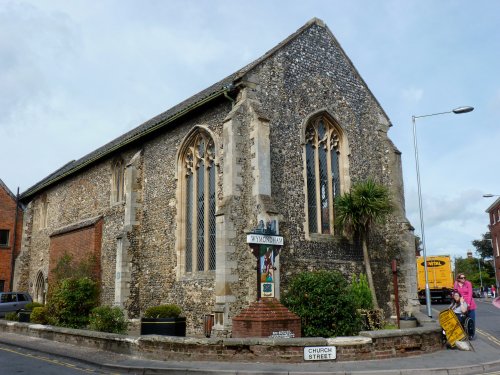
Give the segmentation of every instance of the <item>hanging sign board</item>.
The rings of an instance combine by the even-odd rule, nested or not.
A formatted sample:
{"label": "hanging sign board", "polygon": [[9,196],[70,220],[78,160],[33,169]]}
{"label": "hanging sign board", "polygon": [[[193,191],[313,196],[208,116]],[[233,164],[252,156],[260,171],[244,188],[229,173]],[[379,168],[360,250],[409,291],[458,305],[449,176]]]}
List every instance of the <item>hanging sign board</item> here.
{"label": "hanging sign board", "polygon": [[247,234],[247,243],[257,244],[274,245],[279,246],[283,246],[283,237],[281,236],[265,235],[261,234],[257,234],[251,233],[252,234]]}

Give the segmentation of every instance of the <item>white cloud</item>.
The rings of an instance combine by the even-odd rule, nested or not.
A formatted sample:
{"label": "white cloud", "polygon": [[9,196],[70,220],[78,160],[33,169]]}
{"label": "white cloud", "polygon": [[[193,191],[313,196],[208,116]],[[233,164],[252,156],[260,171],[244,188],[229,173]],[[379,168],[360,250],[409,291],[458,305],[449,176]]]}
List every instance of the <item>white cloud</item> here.
{"label": "white cloud", "polygon": [[419,103],[422,99],[424,94],[424,90],[421,88],[410,87],[410,88],[403,89],[402,94],[403,99],[406,101],[410,103],[415,104]]}
{"label": "white cloud", "polygon": [[68,18],[60,13],[49,14],[28,4],[22,3],[7,3],[0,11],[0,93],[0,126],[10,128],[12,133],[17,136],[35,127],[46,127],[47,123],[40,122],[43,117],[53,115],[61,109],[58,102],[56,92],[60,84],[60,78],[64,73],[65,67],[70,65],[75,56],[74,46],[76,38]]}
{"label": "white cloud", "polygon": [[490,108],[495,111],[498,112],[500,111],[500,88],[498,89],[497,89],[491,101],[491,103]]}

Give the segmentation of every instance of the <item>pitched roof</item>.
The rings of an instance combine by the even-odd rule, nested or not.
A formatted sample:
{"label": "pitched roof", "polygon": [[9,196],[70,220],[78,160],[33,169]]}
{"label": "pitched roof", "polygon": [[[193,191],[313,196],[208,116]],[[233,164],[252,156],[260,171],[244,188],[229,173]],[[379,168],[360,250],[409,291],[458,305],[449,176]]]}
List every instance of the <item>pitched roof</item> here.
{"label": "pitched roof", "polygon": [[[177,119],[187,114],[193,110],[217,98],[228,95],[235,88],[234,84],[257,66],[266,60],[305,31],[314,25],[325,28],[330,34],[340,48],[340,45],[322,20],[317,18],[313,18],[291,35],[259,58],[237,71],[164,112],[156,116],[99,148],[77,160],[74,160],[66,164],[25,191],[21,195],[22,200],[28,199],[36,193],[99,160],[107,156],[133,142],[138,140],[155,131],[168,125]],[[370,92],[367,86],[346,54],[342,51],[347,60],[351,65],[353,69]]]}
{"label": "pitched roof", "polygon": [[1,179],[0,180],[0,188],[2,188],[14,201],[16,200],[16,196],[13,193]]}
{"label": "pitched roof", "polygon": [[485,211],[485,212],[490,213],[493,211],[498,210],[496,209],[500,208],[500,198],[497,198]]}

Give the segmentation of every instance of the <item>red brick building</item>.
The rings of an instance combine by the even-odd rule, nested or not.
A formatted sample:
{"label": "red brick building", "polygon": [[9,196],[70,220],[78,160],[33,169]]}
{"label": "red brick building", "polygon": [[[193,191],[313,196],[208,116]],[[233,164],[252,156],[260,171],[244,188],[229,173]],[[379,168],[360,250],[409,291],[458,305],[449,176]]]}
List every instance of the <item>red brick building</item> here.
{"label": "red brick building", "polygon": [[493,251],[493,266],[494,264],[496,282],[497,290],[500,285],[500,197],[495,202],[486,209],[486,212],[489,213],[490,218],[490,222],[489,227],[491,235]]}
{"label": "red brick building", "polygon": [[12,266],[13,266],[12,256],[14,253],[14,260],[19,253],[21,243],[22,233],[23,211],[18,209],[16,219],[16,197],[0,178],[0,291],[9,291],[11,287]]}

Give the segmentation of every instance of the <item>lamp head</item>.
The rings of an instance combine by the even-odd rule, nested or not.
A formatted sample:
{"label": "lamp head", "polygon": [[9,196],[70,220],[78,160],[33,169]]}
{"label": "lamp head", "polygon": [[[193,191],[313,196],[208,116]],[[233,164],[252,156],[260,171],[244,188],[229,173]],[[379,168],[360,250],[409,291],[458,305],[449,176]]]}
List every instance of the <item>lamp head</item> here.
{"label": "lamp head", "polygon": [[490,198],[494,196],[493,194],[484,194],[483,197],[488,198]]}
{"label": "lamp head", "polygon": [[466,113],[470,112],[474,110],[474,107],[468,106],[463,106],[452,110],[453,113],[458,114]]}

